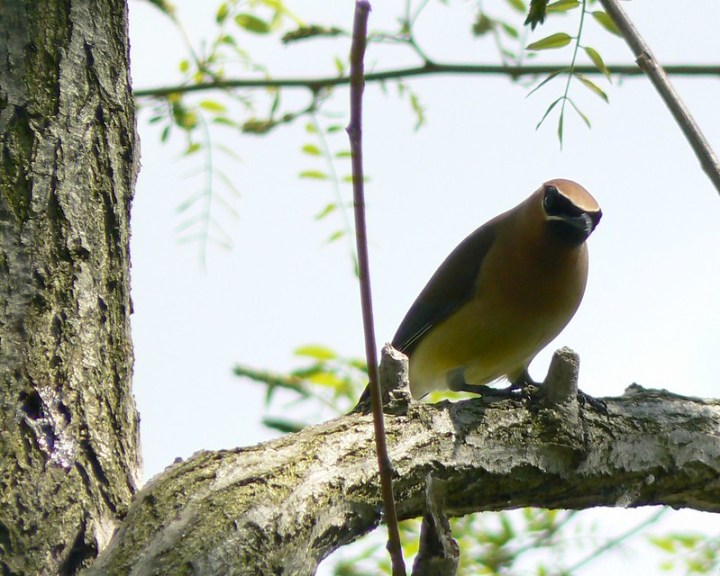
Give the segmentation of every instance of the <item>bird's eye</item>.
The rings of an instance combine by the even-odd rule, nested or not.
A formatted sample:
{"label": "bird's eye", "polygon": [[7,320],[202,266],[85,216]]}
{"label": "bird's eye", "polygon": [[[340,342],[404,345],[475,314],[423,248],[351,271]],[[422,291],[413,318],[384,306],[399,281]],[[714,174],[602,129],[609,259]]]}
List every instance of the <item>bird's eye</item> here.
{"label": "bird's eye", "polygon": [[559,198],[559,192],[556,187],[552,186],[548,186],[545,188],[545,192],[543,200],[543,208],[547,214],[553,214],[557,210],[557,206]]}
{"label": "bird's eye", "polygon": [[564,195],[553,185],[548,185],[545,189],[543,200],[543,209],[548,216],[567,217],[576,217],[582,214],[583,210],[577,206],[568,198]]}

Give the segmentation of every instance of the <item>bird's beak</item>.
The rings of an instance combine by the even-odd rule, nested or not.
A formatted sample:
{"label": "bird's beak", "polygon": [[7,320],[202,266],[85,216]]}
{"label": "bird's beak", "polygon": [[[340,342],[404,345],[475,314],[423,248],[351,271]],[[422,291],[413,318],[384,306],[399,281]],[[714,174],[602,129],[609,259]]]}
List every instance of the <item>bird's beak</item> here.
{"label": "bird's beak", "polygon": [[581,231],[588,237],[594,229],[595,223],[592,217],[588,213],[584,213],[579,216],[571,218],[567,221],[572,225]]}
{"label": "bird's beak", "polygon": [[588,238],[596,226],[600,216],[594,218],[593,215],[587,213],[583,213],[577,216],[561,215],[563,216],[550,216],[547,220],[558,222],[570,226],[570,229],[565,228],[569,232],[572,230],[576,231],[571,235],[580,240],[584,240]]}

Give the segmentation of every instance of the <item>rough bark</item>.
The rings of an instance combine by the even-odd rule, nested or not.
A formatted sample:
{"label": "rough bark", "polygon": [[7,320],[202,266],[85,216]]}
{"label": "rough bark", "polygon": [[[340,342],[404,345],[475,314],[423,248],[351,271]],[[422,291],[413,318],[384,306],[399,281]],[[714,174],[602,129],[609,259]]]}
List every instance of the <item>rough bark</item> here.
{"label": "rough bark", "polygon": [[123,0],[0,1],[0,430],[0,574],[71,574],[94,558],[111,537],[136,490],[138,470],[138,419],[130,389],[132,357],[129,323],[129,209],[136,173],[134,109],[129,82],[126,4]]}
{"label": "rough bark", "polygon": [[[128,230],[129,209],[136,170],[134,119],[128,74],[126,6],[124,0],[5,0],[0,3],[0,567],[1,574],[73,574],[89,564],[115,533],[111,544],[86,574],[121,575],[312,574],[325,555],[375,527],[382,520],[371,417],[356,413],[252,448],[201,453],[168,469],[134,497],[139,466],[138,420],[130,390],[131,365]],[[386,426],[391,457],[398,473],[394,484],[401,518],[423,515],[428,474],[440,480],[445,490],[443,513],[456,514],[530,506],[576,508],[662,504],[720,511],[720,403],[634,388],[622,398],[607,399],[608,414],[580,406],[558,387],[549,402],[515,400],[403,405],[397,396]]]}
{"label": "rough bark", "polygon": [[[631,387],[624,397],[607,399],[607,415],[572,401],[566,407],[530,400],[491,401],[480,399],[432,405],[412,403],[404,413],[388,414],[386,422],[390,455],[397,472],[394,485],[401,519],[423,515],[427,474],[442,480],[445,488],[445,512],[452,515],[529,506],[578,509],[600,506],[630,507],[661,504],[720,512],[720,401],[689,398]],[[333,550],[374,528],[381,520],[381,501],[377,477],[371,416],[352,414],[258,446],[217,452],[200,452],[187,461],[173,465],[140,491],[115,539],[87,574],[120,575],[313,574],[319,562]]]}

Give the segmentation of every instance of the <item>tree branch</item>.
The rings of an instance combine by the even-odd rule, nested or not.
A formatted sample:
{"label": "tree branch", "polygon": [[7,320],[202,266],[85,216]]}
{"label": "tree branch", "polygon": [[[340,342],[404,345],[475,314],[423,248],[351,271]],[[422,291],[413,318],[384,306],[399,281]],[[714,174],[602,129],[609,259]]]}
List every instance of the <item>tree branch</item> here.
{"label": "tree branch", "polygon": [[[331,76],[312,78],[274,78],[240,79],[206,82],[188,85],[184,84],[135,90],[134,94],[136,98],[163,97],[170,94],[200,92],[212,90],[236,88],[299,88],[315,91],[328,87],[350,85],[350,76]],[[519,67],[496,65],[445,64],[430,62],[421,66],[393,69],[384,71],[367,73],[365,77],[366,83],[382,82],[387,80],[443,74],[470,75],[496,75],[507,76],[513,79],[544,75],[565,70],[568,66],[548,65],[527,65]],[[676,65],[664,67],[668,74],[680,76],[720,76],[720,65]],[[611,73],[617,75],[634,77],[644,75],[643,69],[634,64],[607,65]],[[575,72],[586,75],[603,74],[594,66],[575,66]]]}
{"label": "tree branch", "polygon": [[666,72],[656,59],[650,48],[620,5],[616,0],[601,0],[602,5],[620,30],[636,58],[636,62],[650,80],[666,105],[691,146],[703,169],[714,185],[718,193],[720,193],[720,162],[688,109],[671,83]]}
{"label": "tree branch", "polygon": [[377,458],[384,507],[388,530],[387,548],[391,558],[393,576],[405,576],[406,572],[404,564],[392,484],[393,467],[388,455],[378,368],[377,350],[373,312],[365,209],[362,134],[362,99],[364,88],[364,58],[367,42],[367,24],[371,6],[367,0],[357,0],[355,8],[350,64],[351,75],[350,108],[350,122],[347,128],[351,150],[355,228],[358,262],[358,269],[365,347],[371,396]]}
{"label": "tree branch", "polygon": [[[403,414],[386,415],[386,428],[397,473],[395,484],[400,519],[423,515],[427,474],[445,481],[445,513],[452,515],[529,506],[576,509],[604,506],[634,507],[659,504],[720,513],[720,401],[684,397],[632,385],[623,397],[606,399],[608,415],[580,406],[575,410],[558,410],[530,400],[489,401],[477,398],[455,403],[443,402],[433,405],[412,402]],[[240,573],[249,565],[259,574],[313,574],[318,563],[329,553],[374,528],[380,522],[382,504],[376,472],[372,418],[368,415],[351,414],[251,448],[199,453],[186,462],[176,464],[150,482],[137,497],[122,527],[89,574],[124,575],[134,569],[143,574],[182,574],[190,566],[195,575]]]}

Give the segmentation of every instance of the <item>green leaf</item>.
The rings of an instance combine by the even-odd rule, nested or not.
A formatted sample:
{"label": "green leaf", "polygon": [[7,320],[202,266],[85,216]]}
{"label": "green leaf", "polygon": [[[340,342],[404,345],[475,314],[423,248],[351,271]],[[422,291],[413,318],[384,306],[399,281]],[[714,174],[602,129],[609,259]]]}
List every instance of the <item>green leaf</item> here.
{"label": "green leaf", "polygon": [[522,1],[524,0],[506,0],[506,1],[511,7],[519,12],[524,13],[526,12],[527,8],[525,2]]}
{"label": "green leaf", "polygon": [[584,50],[589,58],[599,71],[600,71],[609,79],[611,78],[609,69],[608,69],[599,53],[595,49],[591,47],[585,46]]}
{"label": "green leaf", "polygon": [[348,359],[348,364],[352,367],[365,373],[367,373],[367,365],[366,361],[358,359],[350,359],[349,361]]}
{"label": "green leaf", "polygon": [[547,77],[528,93],[528,97],[538,90],[543,86],[549,82],[554,78],[559,75],[570,71],[569,67],[568,69],[564,69],[560,70],[550,73]]}
{"label": "green leaf", "polygon": [[551,35],[530,44],[525,48],[528,50],[535,50],[535,51],[560,48],[566,46],[572,41],[572,37],[566,33],[559,32]]}
{"label": "green leaf", "polygon": [[500,514],[500,520],[502,528],[502,542],[505,543],[512,539],[515,535],[515,531],[513,526],[508,515],[506,514]]}
{"label": "green leaf", "polygon": [[515,39],[519,39],[519,33],[517,29],[509,24],[504,22],[500,22],[501,29],[511,38]]}
{"label": "green leaf", "polygon": [[536,126],[536,130],[540,128],[540,127],[543,123],[550,113],[558,103],[562,101],[563,99],[561,96],[551,103],[551,104],[545,112],[541,119]]}
{"label": "green leaf", "polygon": [[551,12],[560,13],[569,11],[576,8],[580,6],[580,2],[577,0],[558,0],[547,5],[547,13]]}
{"label": "green leaf", "polygon": [[588,128],[591,128],[591,124],[588,117],[586,116],[572,100],[568,98],[568,102],[569,102],[576,112],[584,122]]}
{"label": "green leaf", "polygon": [[242,128],[241,127],[243,133],[254,134],[264,134],[268,132],[276,126],[277,122],[273,120],[267,120],[251,118],[243,123]]}
{"label": "green leaf", "polygon": [[327,174],[321,171],[317,170],[307,170],[299,173],[299,177],[302,178],[322,180],[327,180],[328,178]]}
{"label": "green leaf", "polygon": [[412,109],[415,113],[416,119],[415,130],[419,129],[425,122],[425,110],[416,94],[414,93],[410,93],[410,101]]}
{"label": "green leaf", "polygon": [[472,31],[475,36],[482,36],[490,32],[494,29],[495,25],[495,21],[487,16],[486,14],[480,13],[473,24]]}
{"label": "green leaf", "polygon": [[319,147],[313,144],[305,144],[301,149],[303,153],[310,155],[316,156],[320,156],[321,154]]}
{"label": "green leaf", "polygon": [[258,34],[266,34],[270,32],[271,27],[269,23],[249,13],[243,13],[235,16],[235,21],[237,25],[246,30]]}
{"label": "green leaf", "polygon": [[[503,56],[509,60],[512,61],[518,62],[518,58],[517,54],[512,51],[507,49],[501,48],[500,51],[502,56]],[[529,56],[529,57],[533,55],[532,52]]]}
{"label": "green leaf", "polygon": [[189,145],[188,146],[183,153],[184,156],[188,156],[192,154],[193,154],[201,149],[201,144],[199,143],[193,143]]}
{"label": "green leaf", "polygon": [[345,232],[342,230],[338,230],[331,234],[328,238],[327,242],[330,243],[337,241],[345,235]]}
{"label": "green leaf", "polygon": [[303,380],[307,380],[311,376],[319,372],[324,371],[324,369],[321,362],[316,362],[311,365],[303,368],[299,368],[291,372],[291,376]]}
{"label": "green leaf", "polygon": [[315,220],[320,220],[324,218],[328,215],[333,212],[337,209],[337,203],[329,203],[324,207],[322,211],[315,215]]}
{"label": "green leaf", "polygon": [[675,542],[669,537],[658,537],[651,536],[649,539],[651,543],[655,546],[668,553],[675,553],[677,549],[676,550]]}
{"label": "green leaf", "polygon": [[610,16],[606,12],[602,11],[593,11],[592,14],[596,21],[604,28],[608,31],[618,36],[622,37],[622,34]]}
{"label": "green leaf", "polygon": [[274,92],[275,93],[269,116],[274,117],[279,108],[280,104],[280,90],[275,89]]}
{"label": "green leaf", "polygon": [[229,11],[227,3],[222,3],[219,7],[216,14],[216,22],[221,25],[226,19],[228,15]]}
{"label": "green leaf", "polygon": [[234,37],[228,34],[223,34],[225,35],[221,35],[218,39],[218,44],[223,44],[231,46],[236,46],[236,42]]}
{"label": "green leaf", "polygon": [[586,77],[580,74],[575,74],[576,78],[591,91],[602,99],[608,104],[609,100],[607,94],[598,86],[594,82],[590,80]]}
{"label": "green leaf", "polygon": [[179,65],[179,69],[181,73],[185,73],[189,70],[190,66],[190,62],[186,59],[184,59],[180,61]]}
{"label": "green leaf", "polygon": [[697,534],[679,534],[671,534],[670,537],[681,545],[685,548],[690,549],[694,549],[706,539],[704,537]]}
{"label": "green leaf", "polygon": [[563,145],[564,122],[564,114],[562,109],[559,118],[557,132],[559,142],[561,149]]}
{"label": "green leaf", "polygon": [[199,103],[200,107],[208,111],[218,113],[223,113],[227,111],[227,108],[222,104],[216,101],[210,100],[204,100]]}
{"label": "green leaf", "polygon": [[193,112],[186,109],[182,102],[178,101],[172,105],[172,112],[175,123],[180,127],[186,130],[192,130],[197,124],[197,115]]}
{"label": "green leaf", "polygon": [[293,433],[301,431],[306,426],[305,424],[281,418],[269,417],[263,417],[262,421],[263,425],[269,428],[277,430],[283,433]]}
{"label": "green leaf", "polygon": [[326,361],[337,358],[337,354],[331,349],[325,346],[313,344],[298,347],[293,351],[294,355],[312,358],[318,360]]}
{"label": "green leaf", "polygon": [[188,209],[200,199],[204,197],[204,194],[200,193],[196,193],[188,198],[175,208],[175,213],[180,214],[184,212]]}
{"label": "green leaf", "polygon": [[224,116],[218,116],[212,119],[212,123],[228,126],[234,128],[238,128],[238,123],[231,119]]}
{"label": "green leaf", "polygon": [[341,150],[343,151],[338,151],[335,155],[335,157],[339,159],[342,158],[350,158],[352,155],[351,151],[347,150]]}
{"label": "green leaf", "polygon": [[308,380],[312,384],[326,387],[335,388],[340,388],[344,387],[344,382],[334,375],[328,372],[319,372],[309,377]]}
{"label": "green leaf", "polygon": [[313,134],[317,132],[317,130],[313,122],[309,122],[305,124],[305,129],[307,133]]}
{"label": "green leaf", "polygon": [[149,0],[149,3],[157,8],[164,13],[173,18],[175,17],[175,6],[169,2],[165,0]]}

